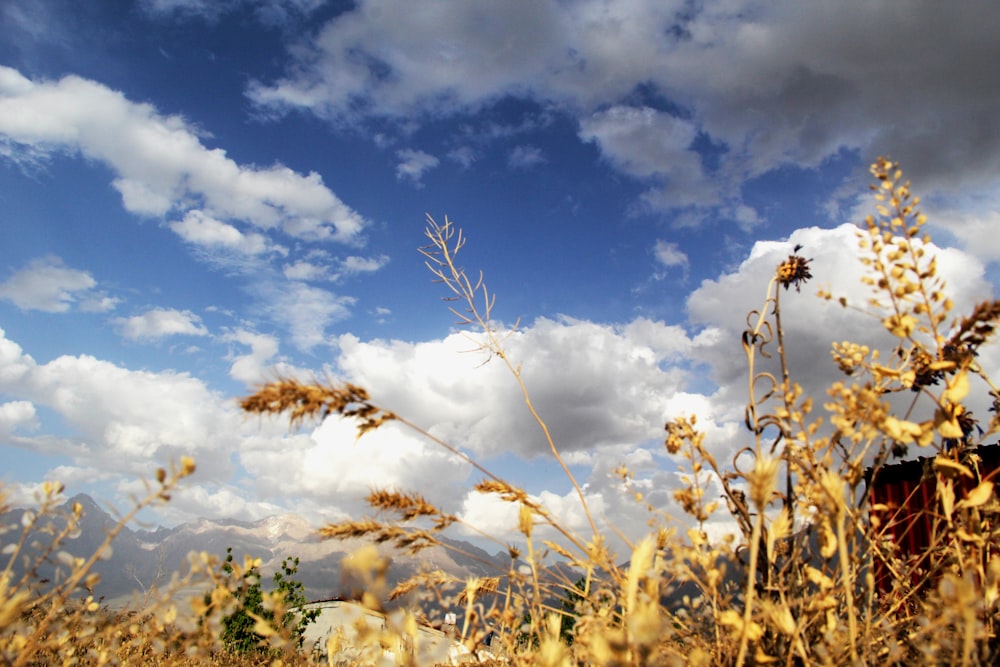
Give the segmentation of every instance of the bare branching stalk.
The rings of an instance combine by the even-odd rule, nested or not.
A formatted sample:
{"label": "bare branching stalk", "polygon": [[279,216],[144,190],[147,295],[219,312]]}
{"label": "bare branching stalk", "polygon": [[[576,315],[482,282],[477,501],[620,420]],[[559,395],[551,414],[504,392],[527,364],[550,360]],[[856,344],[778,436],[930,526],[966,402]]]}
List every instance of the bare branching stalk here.
{"label": "bare branching stalk", "polygon": [[[527,387],[522,378],[521,368],[510,359],[503,344],[503,337],[492,317],[492,311],[495,304],[495,295],[489,292],[481,271],[474,284],[465,271],[457,262],[457,257],[466,242],[462,230],[446,217],[443,224],[437,222],[428,214],[425,234],[431,243],[419,250],[425,257],[425,263],[438,282],[443,284],[455,295],[445,300],[462,302],[465,306],[463,312],[451,306],[449,310],[458,318],[458,325],[474,327],[486,337],[480,348],[501,359],[515,379],[528,409],[541,430],[551,453],[574,488],[593,535],[598,536],[599,532],[582,489],[563,458],[545,422],[534,407]],[[517,329],[515,325],[507,335]]]}
{"label": "bare branching stalk", "polygon": [[[748,373],[745,444],[731,460],[717,461],[694,416],[680,416],[666,424],[666,452],[681,459],[673,502],[688,522],[678,531],[667,508],[650,507],[650,533],[638,540],[613,526],[599,531],[583,493],[532,401],[518,365],[508,357],[504,342],[515,329],[503,329],[493,318],[495,299],[480,275],[472,281],[457,262],[466,237],[451,221],[428,221],[424,259],[449,292],[453,312],[479,349],[500,358],[514,377],[529,411],[576,493],[592,533],[584,539],[524,489],[497,476],[463,452],[371,399],[366,388],[348,383],[277,380],[240,402],[248,414],[285,414],[292,426],[329,417],[355,420],[360,435],[394,421],[422,434],[483,475],[472,489],[517,507],[521,546],[506,545],[510,559],[494,571],[460,580],[436,567],[390,587],[387,548],[418,554],[429,548],[444,549],[485,566],[493,563],[444,539],[445,530],[467,525],[417,492],[374,488],[366,499],[374,515],[322,527],[321,537],[364,540],[366,546],[343,563],[365,582],[361,602],[383,612],[389,599],[418,599],[458,615],[458,641],[472,653],[490,630],[499,630],[502,655],[482,664],[537,665],[603,664],[633,667],[664,664],[715,665],[1000,665],[1000,505],[995,494],[996,462],[981,445],[1000,428],[1000,394],[978,354],[1000,326],[1000,301],[984,301],[957,319],[923,229],[924,220],[896,164],[882,159],[873,166],[880,211],[859,230],[860,255],[873,296],[864,308],[840,299],[842,306],[870,314],[893,338],[891,351],[845,340],[833,343],[832,360],[846,378],[831,384],[822,401],[806,394],[788,363],[786,324],[795,320],[797,299],[783,301],[780,294],[811,279],[810,261],[793,250],[766,287],[763,308],[749,313],[743,343]],[[102,609],[89,591],[98,581],[93,569],[122,529],[144,506],[167,500],[178,481],[193,471],[193,462],[184,459],[178,469],[158,471],[155,483],[88,557],[71,557],[61,547],[78,533],[82,508],[58,509],[61,485],[46,485],[37,513],[23,515],[21,529],[0,531],[7,560],[0,574],[0,664],[33,664],[283,665],[317,664],[312,657],[296,653],[279,629],[256,617],[268,652],[255,662],[220,652],[221,619],[239,605],[237,586],[215,557],[200,553],[173,586],[206,585],[207,590],[180,606],[173,597],[177,589],[145,591],[143,606],[121,614]],[[378,628],[362,628],[349,642],[344,631],[332,633],[322,664],[376,665],[392,646],[400,665],[420,666],[417,614],[405,610]],[[891,499],[878,489],[883,475],[901,475],[891,459],[923,453],[906,499]],[[978,391],[996,413],[984,429],[967,407]],[[37,581],[39,570],[54,562],[69,567],[47,588]],[[630,547],[629,563],[618,563],[606,544],[616,536]],[[719,516],[739,533],[724,539],[710,538]],[[926,533],[925,544],[901,534],[919,524]],[[260,561],[249,559],[229,572],[250,573]],[[276,614],[287,609],[281,599],[267,597]],[[624,487],[633,488],[633,475],[622,467]],[[720,485],[722,502],[708,497]],[[63,523],[48,521],[61,511]]]}

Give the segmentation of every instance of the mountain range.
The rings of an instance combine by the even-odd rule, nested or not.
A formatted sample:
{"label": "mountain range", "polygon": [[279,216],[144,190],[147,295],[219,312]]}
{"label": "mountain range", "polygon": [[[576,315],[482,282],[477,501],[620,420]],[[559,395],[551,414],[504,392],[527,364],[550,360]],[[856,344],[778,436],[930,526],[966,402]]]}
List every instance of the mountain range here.
{"label": "mountain range", "polygon": [[[261,571],[265,589],[285,558],[300,558],[296,578],[302,582],[309,600],[349,598],[357,592],[358,583],[342,575],[341,561],[366,543],[361,539],[340,540],[320,538],[315,527],[298,515],[286,514],[253,521],[199,519],[172,527],[150,530],[125,526],[114,540],[110,556],[95,563],[94,571],[102,576],[93,593],[111,606],[120,606],[156,587],[161,588],[168,584],[173,573],[185,571],[188,555],[193,552],[206,552],[224,559],[228,547],[239,562],[245,554],[262,560]],[[468,542],[444,539],[451,548],[433,546],[412,555],[402,553],[385,544],[377,546],[379,554],[390,561],[387,577],[388,590],[422,569],[439,569],[461,580],[471,577],[497,576],[509,570],[510,562],[506,550],[493,555]],[[90,497],[82,494],[67,500],[64,509],[77,502],[83,507],[79,536],[62,544],[62,549],[75,556],[88,557],[97,549],[117,520]],[[7,545],[18,538],[25,510],[15,508],[0,517],[0,525],[12,527],[0,539]],[[55,565],[48,563],[37,571],[41,579],[52,579],[55,575]],[[35,549],[44,548],[52,540],[39,533],[25,544],[36,542]],[[25,567],[22,560],[15,565],[15,573]]]}

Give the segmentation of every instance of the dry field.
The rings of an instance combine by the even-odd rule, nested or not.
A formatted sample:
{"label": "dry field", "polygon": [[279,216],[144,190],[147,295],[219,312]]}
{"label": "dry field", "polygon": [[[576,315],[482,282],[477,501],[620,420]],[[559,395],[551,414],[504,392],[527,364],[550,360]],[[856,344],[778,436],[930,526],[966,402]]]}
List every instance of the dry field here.
{"label": "dry field", "polygon": [[[466,659],[515,665],[991,665],[1000,662],[997,628],[1000,571],[993,469],[982,452],[997,432],[1000,393],[978,363],[978,352],[993,336],[1000,314],[1000,301],[983,302],[967,313],[954,313],[926,235],[918,201],[896,165],[881,159],[872,166],[878,213],[859,228],[858,258],[865,266],[872,299],[859,305],[822,292],[830,308],[853,308],[869,313],[874,331],[889,332],[895,346],[879,350],[871,340],[836,342],[830,354],[844,376],[819,396],[807,395],[786,366],[782,292],[803,287],[812,278],[809,261],[794,250],[762,288],[762,304],[752,304],[741,350],[750,373],[743,464],[713,458],[693,414],[665,426],[665,448],[683,461],[686,486],[675,494],[691,529],[681,532],[662,521],[622,559],[612,554],[578,483],[534,406],[517,362],[506,355],[504,330],[490,318],[494,300],[481,277],[471,279],[456,260],[466,240],[454,223],[428,220],[424,257],[436,281],[444,285],[460,323],[477,333],[484,349],[506,366],[589,518],[589,531],[573,532],[512,480],[501,479],[454,447],[379,405],[376,389],[326,382],[276,381],[241,401],[248,413],[284,415],[292,426],[333,415],[355,420],[362,435],[393,419],[412,427],[473,465],[482,477],[475,490],[517,505],[521,543],[510,548],[511,566],[491,577],[456,582],[434,571],[386,591],[384,563],[377,558],[356,558],[358,573],[370,587],[361,601],[377,613],[388,597],[417,593],[456,613],[456,631],[471,651]],[[58,520],[61,486],[48,484],[40,509],[2,535],[3,552],[10,563],[0,574],[0,662],[13,665],[90,664],[206,665],[305,664],[318,659],[298,653],[291,631],[260,618],[254,630],[263,637],[261,651],[236,655],[222,642],[223,619],[235,612],[249,562],[226,565],[216,556],[193,553],[187,570],[138,608],[112,613],[86,595],[94,583],[90,570],[115,533],[87,560],[64,553],[79,518],[72,509]],[[460,521],[414,493],[373,490],[368,501],[384,520],[347,521],[318,529],[328,539],[365,537],[412,551],[440,543],[438,535]],[[395,613],[382,625],[331,636],[327,663],[420,664],[420,625],[415,614]],[[923,502],[889,504],[873,491],[902,455],[925,459],[909,489],[923,492]],[[50,525],[41,559],[60,564],[60,578],[44,585],[30,574],[15,578],[13,564],[25,555],[25,534]],[[169,471],[160,470],[123,525],[144,506],[165,501],[195,466],[186,458]],[[705,524],[722,513],[732,522],[737,539],[712,541]],[[196,585],[205,591],[187,604],[175,603],[170,590]],[[281,595],[264,595],[264,607],[281,619],[286,609]],[[991,414],[973,416],[967,406],[972,396],[994,405]],[[492,656],[474,657],[490,631],[495,631]],[[710,484],[722,485],[722,499],[705,497]],[[919,524],[920,539],[901,533]]]}

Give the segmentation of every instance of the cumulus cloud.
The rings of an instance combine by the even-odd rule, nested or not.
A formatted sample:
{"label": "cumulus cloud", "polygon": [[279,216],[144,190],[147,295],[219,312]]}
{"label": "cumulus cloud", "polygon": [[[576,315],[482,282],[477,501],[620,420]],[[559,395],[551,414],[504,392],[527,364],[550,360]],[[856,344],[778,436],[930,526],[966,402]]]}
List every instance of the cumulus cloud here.
{"label": "cumulus cloud", "polygon": [[[0,395],[15,398],[0,404],[0,431],[7,443],[73,461],[50,471],[46,476],[80,488],[99,479],[115,481],[122,496],[142,490],[140,478],[150,478],[156,469],[185,456],[193,456],[199,468],[162,515],[175,521],[200,517],[263,516],[293,509],[312,515],[356,515],[363,511],[365,494],[372,488],[438,488],[434,499],[449,504],[456,493],[450,486],[465,481],[470,466],[428,440],[394,425],[356,442],[356,425],[331,419],[307,433],[290,434],[284,419],[246,419],[229,396],[221,395],[186,373],[135,371],[86,355],[60,357],[40,365],[0,330]],[[253,383],[265,378],[273,370],[285,375],[301,371],[281,362],[275,338],[239,329],[228,338],[233,343],[251,346],[250,354],[234,359],[232,377]],[[62,418],[65,437],[36,434],[38,405]],[[245,483],[233,484],[238,466]]]}
{"label": "cumulus cloud", "polygon": [[653,250],[654,258],[659,264],[668,269],[673,268],[679,268],[683,269],[686,276],[689,265],[689,258],[679,247],[677,243],[667,241],[660,239],[655,244]]}
{"label": "cumulus cloud", "polygon": [[[799,293],[794,289],[781,291],[782,324],[785,331],[785,347],[792,379],[802,384],[808,395],[823,396],[830,383],[843,377],[832,361],[830,354],[832,342],[849,341],[867,344],[874,349],[881,349],[883,356],[891,356],[895,342],[881,325],[881,315],[869,314],[866,304],[873,295],[869,287],[860,283],[865,269],[858,260],[856,228],[850,224],[833,229],[806,228],[798,230],[785,242],[762,241],[755,244],[748,258],[734,271],[704,282],[689,297],[687,306],[690,319],[703,329],[691,348],[693,356],[705,363],[718,390],[713,395],[713,411],[721,421],[741,419],[746,396],[744,363],[739,363],[739,340],[747,325],[747,313],[753,308],[764,309],[764,291],[776,268],[791,252],[794,245],[801,244],[800,254],[811,259],[812,282]],[[957,249],[931,247],[936,252],[939,272],[947,279],[948,292],[956,303],[955,314],[969,313],[975,302],[988,298],[993,290],[985,278],[984,266],[972,256]],[[835,302],[819,299],[815,294],[815,285],[824,285],[861,309],[845,309]],[[984,352],[983,364],[989,375],[995,375],[993,352]],[[757,370],[777,372],[776,361],[759,358]],[[986,414],[987,405],[973,405],[976,414]]]}
{"label": "cumulus cloud", "polygon": [[[991,64],[1000,59],[1000,46],[991,29],[1000,17],[1000,7],[989,0],[973,0],[957,13],[945,4],[925,0],[901,6],[891,0],[848,0],[835,6],[751,0],[693,6],[683,1],[637,3],[630,0],[586,0],[569,5],[553,0],[498,3],[482,0],[453,5],[424,4],[405,13],[393,11],[390,0],[367,0],[336,16],[294,50],[284,78],[254,83],[248,93],[258,105],[272,110],[304,109],[337,122],[362,122],[375,116],[417,122],[473,113],[508,98],[530,100],[576,119],[583,139],[594,142],[614,168],[652,184],[643,200],[649,207],[721,206],[724,217],[750,225],[739,198],[742,184],[787,165],[811,169],[843,153],[857,154],[864,165],[880,153],[890,153],[907,167],[916,186],[927,195],[957,194],[967,210],[969,194],[989,195],[1000,181],[1000,118],[992,111],[1000,105],[1000,72]],[[718,156],[710,184],[692,141],[698,138]]]}
{"label": "cumulus cloud", "polygon": [[263,230],[277,228],[294,237],[309,240],[355,241],[367,222],[326,187],[318,173],[300,174],[280,164],[265,168],[238,165],[221,148],[207,148],[202,142],[202,134],[182,117],[161,115],[151,105],[129,101],[124,95],[95,82],[72,75],[55,82],[33,82],[9,67],[0,68],[0,135],[5,141],[38,149],[78,153],[107,165],[116,174],[112,184],[120,193],[126,210],[140,215],[161,216],[176,212],[196,212],[175,225],[175,231],[190,241],[234,245],[260,243],[252,238],[241,240],[224,222],[239,219]]}
{"label": "cumulus cloud", "polygon": [[279,356],[280,343],[277,337],[241,329],[237,329],[223,336],[224,341],[243,346],[249,347],[250,351],[244,354],[231,355],[232,362],[229,373],[232,378],[252,387],[280,378],[298,378],[308,382],[314,376],[314,372],[296,367],[288,363]]}
{"label": "cumulus cloud", "polygon": [[[660,445],[653,449],[630,446],[606,448],[588,459],[585,469],[591,471],[579,480],[585,501],[598,529],[609,538],[610,547],[624,553],[619,535],[634,540],[649,531],[649,520],[673,514],[677,506],[670,493],[679,486],[676,475],[666,470],[670,467]],[[592,529],[578,494],[571,486],[563,471],[553,462],[535,462],[532,467],[540,467],[546,486],[529,493],[533,500],[542,504],[560,525],[588,541]],[[470,490],[462,500],[460,518],[474,529],[469,534],[474,536],[476,531],[482,531],[503,542],[518,542],[518,504],[506,502],[493,494],[483,494]],[[561,539],[547,526],[538,526],[538,536],[543,539]],[[632,473],[640,472],[626,483],[616,469],[624,466]],[[659,514],[649,512],[650,503],[659,510]],[[642,493],[642,500],[637,499],[636,493]],[[583,464],[578,461],[575,467],[580,468]],[[570,454],[568,460],[578,458]]]}
{"label": "cumulus cloud", "polygon": [[580,135],[583,140],[596,142],[605,158],[624,172],[643,179],[650,179],[660,183],[645,196],[660,203],[669,200],[669,205],[657,208],[677,208],[687,206],[708,206],[719,202],[718,187],[707,179],[699,154],[691,147],[697,135],[697,128],[690,122],[648,107],[638,108],[617,106],[581,120]]}
{"label": "cumulus cloud", "polygon": [[440,162],[438,158],[423,151],[408,149],[398,150],[396,155],[399,160],[396,170],[397,179],[408,179],[415,184],[419,185],[425,172],[437,166]]}
{"label": "cumulus cloud", "polygon": [[282,270],[285,277],[291,280],[303,281],[304,282],[330,279],[330,272],[328,267],[305,260],[299,260],[293,263],[285,265]]}
{"label": "cumulus cloud", "polygon": [[1000,227],[1000,197],[979,197],[979,205],[972,208],[953,201],[949,204],[925,206],[926,211],[932,223],[946,228],[962,243],[964,248],[986,262],[1000,262],[1000,234],[995,233]]}
{"label": "cumulus cloud", "polygon": [[0,436],[9,436],[14,430],[32,430],[39,426],[35,407],[30,401],[11,401],[0,404]]}
{"label": "cumulus cloud", "polygon": [[114,321],[124,338],[131,340],[156,340],[175,335],[200,336],[208,336],[208,331],[201,322],[201,318],[190,311],[165,308],[155,308],[138,315],[126,318],[116,318]]}
{"label": "cumulus cloud", "polygon": [[94,291],[97,283],[90,273],[65,266],[59,257],[47,256],[32,261],[26,266],[13,273],[9,278],[0,284],[0,298],[9,301],[22,310],[37,310],[54,313],[68,312],[78,301],[80,309],[95,312],[101,312],[112,309],[118,301]]}
{"label": "cumulus cloud", "polygon": [[[523,366],[523,375],[535,405],[543,415],[557,443],[567,452],[639,442],[658,436],[667,399],[686,381],[685,372],[669,365],[687,351],[690,341],[682,328],[642,319],[619,327],[569,319],[553,320],[542,318],[509,337],[505,342],[512,359]],[[346,378],[369,389],[381,404],[432,428],[434,433],[481,456],[494,456],[507,452],[533,458],[549,451],[537,424],[524,408],[524,400],[513,377],[498,358],[484,364],[484,353],[464,353],[475,347],[475,339],[458,332],[442,340],[419,343],[375,340],[364,342],[349,334],[339,337],[337,365]]]}
{"label": "cumulus cloud", "polygon": [[[857,261],[857,228],[846,225],[834,229],[802,228],[786,240],[758,242],[742,264],[715,279],[704,281],[687,302],[691,332],[642,318],[618,327],[582,321],[540,319],[507,340],[507,350],[520,366],[533,401],[571,465],[581,472],[586,497],[599,523],[612,524],[631,537],[642,533],[649,518],[647,502],[669,515],[679,513],[670,493],[682,484],[662,446],[664,421],[695,414],[709,449],[725,467],[749,437],[743,424],[747,393],[747,369],[740,342],[750,309],[763,308],[766,288],[777,266],[800,243],[816,277],[801,290],[780,291],[787,357],[793,380],[802,384],[808,394],[821,399],[830,383],[843,378],[829,355],[832,341],[862,341],[890,355],[893,343],[877,317],[816,297],[816,286],[825,285],[864,309],[871,290],[860,282],[864,267]],[[588,532],[576,495],[548,457],[546,444],[525,409],[522,396],[500,360],[472,352],[476,338],[455,334],[437,341],[360,340],[350,335],[339,338],[337,365],[344,377],[369,389],[375,401],[427,427],[431,432],[487,461],[506,455],[530,458],[544,481],[532,492],[576,531]],[[957,249],[932,248],[960,316],[992,293],[981,263]],[[495,534],[513,535],[516,518],[511,508],[497,499],[466,493],[461,502],[462,518]],[[989,374],[1000,372],[1000,355],[992,348],[982,351],[981,362]],[[612,470],[623,463],[636,472],[628,493]],[[985,386],[971,406],[976,414],[989,414]],[[775,364],[758,356],[756,370],[776,372]],[[714,499],[721,492],[714,482],[709,496]],[[634,493],[642,492],[645,502],[636,503]]]}
{"label": "cumulus cloud", "polygon": [[193,210],[187,212],[182,220],[169,223],[170,229],[187,242],[207,250],[225,250],[247,255],[258,255],[267,251],[271,245],[264,234],[252,232],[244,233],[232,225],[214,218],[200,210]]}
{"label": "cumulus cloud", "polygon": [[343,258],[340,262],[339,274],[342,276],[349,276],[358,274],[371,273],[377,271],[383,267],[388,263],[389,259],[385,254],[377,257],[372,257],[350,256]]}
{"label": "cumulus cloud", "polygon": [[[841,377],[829,358],[830,342],[845,339],[883,346],[888,342],[878,320],[814,296],[815,286],[827,284],[861,306],[871,294],[858,280],[855,227],[798,229],[788,240],[758,242],[742,264],[700,285],[687,301],[688,328],[642,318],[616,325],[569,319],[537,319],[505,341],[538,409],[580,481],[599,526],[613,526],[632,538],[646,530],[647,502],[669,515],[677,512],[670,494],[681,483],[662,445],[664,420],[696,414],[709,448],[724,466],[748,439],[742,420],[748,381],[739,341],[749,308],[763,307],[764,291],[777,266],[797,243],[811,260],[814,279],[801,290],[780,292],[791,376],[818,398],[830,381]],[[12,443],[71,458],[75,471],[94,469],[121,476],[144,474],[181,454],[195,455],[200,470],[175,517],[195,514],[260,516],[293,503],[297,512],[355,517],[364,510],[363,496],[374,486],[424,490],[437,503],[496,535],[513,534],[513,510],[496,499],[469,493],[470,466],[396,422],[356,441],[353,424],[332,418],[305,433],[289,434],[282,419],[243,419],[232,402],[185,373],[135,371],[88,356],[63,356],[41,365],[5,336],[0,339],[0,431],[12,434]],[[584,534],[589,530],[575,494],[554,464],[515,381],[500,360],[474,351],[475,339],[458,332],[441,339],[420,342],[336,337],[331,372],[367,388],[377,404],[395,411],[486,463],[524,457],[525,486],[567,525]],[[277,337],[239,328],[224,338],[232,347],[230,377],[248,384],[300,371],[282,358]],[[982,264],[959,249],[939,249],[938,262],[960,314],[991,294]],[[59,415],[67,424],[66,438],[42,437],[31,430],[42,407]],[[1000,370],[1000,354],[985,347],[979,361],[993,375]],[[613,468],[625,463],[635,474],[627,489]],[[231,483],[237,462],[247,478],[239,486]],[[987,414],[986,404],[972,406],[976,414]]]}
{"label": "cumulus cloud", "polygon": [[210,390],[199,380],[184,373],[135,371],[87,355],[59,357],[41,365],[0,332],[0,393],[47,408],[63,418],[71,435],[63,439],[50,439],[36,441],[50,452],[70,457],[77,464],[125,475],[151,475],[155,467],[185,455],[193,455],[209,477],[231,470],[229,456],[235,449],[241,420],[228,399]]}
{"label": "cumulus cloud", "polygon": [[364,497],[373,489],[419,490],[434,502],[453,506],[457,485],[465,481],[471,471],[470,466],[454,455],[403,426],[391,422],[358,440],[355,422],[333,418],[325,421],[307,436],[300,436],[296,446],[277,451],[263,442],[255,449],[245,447],[240,461],[262,487],[279,489],[287,485],[287,480],[296,480],[296,493],[314,502],[337,506],[356,516],[364,511]]}

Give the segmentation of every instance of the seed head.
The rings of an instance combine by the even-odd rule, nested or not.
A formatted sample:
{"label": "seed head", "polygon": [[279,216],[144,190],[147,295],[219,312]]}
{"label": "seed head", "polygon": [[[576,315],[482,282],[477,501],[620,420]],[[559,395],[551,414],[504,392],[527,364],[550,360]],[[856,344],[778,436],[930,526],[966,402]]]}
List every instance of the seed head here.
{"label": "seed head", "polygon": [[804,258],[797,254],[789,255],[788,259],[780,264],[777,270],[777,278],[779,283],[787,290],[790,285],[796,286],[796,291],[800,291],[801,284],[809,280],[812,276],[809,267],[810,259]]}

